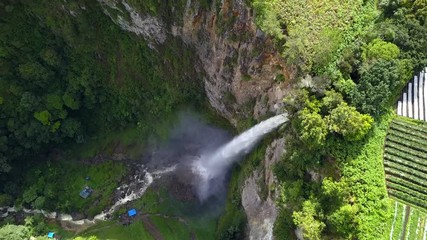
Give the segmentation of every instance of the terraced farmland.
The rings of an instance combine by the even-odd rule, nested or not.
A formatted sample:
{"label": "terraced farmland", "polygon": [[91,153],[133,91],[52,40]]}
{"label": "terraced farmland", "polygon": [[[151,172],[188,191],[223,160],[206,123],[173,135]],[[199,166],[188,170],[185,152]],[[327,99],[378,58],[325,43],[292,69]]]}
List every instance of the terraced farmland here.
{"label": "terraced farmland", "polygon": [[389,235],[389,240],[427,240],[427,214],[420,211],[407,205],[394,201],[394,216]]}
{"label": "terraced farmland", "polygon": [[408,121],[401,117],[397,117],[391,124],[386,139],[384,154],[384,165],[386,177],[386,183],[388,191],[390,197],[427,213],[427,124],[416,123]]}

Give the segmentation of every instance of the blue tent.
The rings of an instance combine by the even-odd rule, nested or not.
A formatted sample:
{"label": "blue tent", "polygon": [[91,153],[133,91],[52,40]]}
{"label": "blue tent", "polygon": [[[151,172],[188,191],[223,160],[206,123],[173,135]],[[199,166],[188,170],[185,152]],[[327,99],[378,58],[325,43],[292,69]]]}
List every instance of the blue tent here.
{"label": "blue tent", "polygon": [[135,209],[132,209],[128,211],[128,216],[133,217],[131,216],[135,216],[137,212],[136,211]]}
{"label": "blue tent", "polygon": [[55,234],[54,232],[48,232],[47,237],[53,239]]}

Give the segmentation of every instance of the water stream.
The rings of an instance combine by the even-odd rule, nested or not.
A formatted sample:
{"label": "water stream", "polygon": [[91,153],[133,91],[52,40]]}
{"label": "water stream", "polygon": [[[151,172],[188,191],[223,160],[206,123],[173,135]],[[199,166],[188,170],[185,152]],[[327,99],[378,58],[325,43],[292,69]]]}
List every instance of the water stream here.
{"label": "water stream", "polygon": [[[155,179],[159,179],[163,175],[170,173],[174,171],[176,167],[175,165],[161,170],[150,172],[146,171],[143,165],[135,166],[141,168],[141,172],[143,172],[143,174],[134,175],[134,181],[123,185],[117,188],[116,191],[124,193],[124,197],[119,199],[108,209],[93,217],[93,219],[86,219],[74,220],[70,214],[66,214],[54,212],[49,212],[44,210],[36,209],[31,209],[23,208],[22,211],[26,214],[41,214],[45,217],[49,219],[54,219],[58,220],[62,222],[66,222],[75,225],[89,225],[94,224],[96,220],[108,220],[114,212],[116,210],[121,206],[131,201],[138,199],[143,196],[145,192]],[[12,207],[0,207],[0,218],[4,218],[11,214],[16,213],[19,209]],[[133,187],[136,185],[140,185],[137,189]]]}
{"label": "water stream", "polygon": [[[138,169],[132,179],[115,190],[121,195],[111,207],[98,214],[92,219],[83,219],[75,220],[71,215],[41,210],[21,209],[25,214],[41,214],[50,219],[54,219],[74,225],[85,226],[94,224],[98,220],[102,221],[108,220],[119,207],[131,201],[141,198],[152,183],[164,175],[173,173],[181,176],[181,179],[194,187],[201,202],[220,192],[225,196],[226,188],[225,177],[231,166],[252,150],[255,145],[267,134],[287,121],[287,116],[282,114],[263,121],[229,141],[229,136],[225,131],[211,127],[183,113],[180,123],[172,133],[169,142],[158,149],[152,150],[151,156],[148,162],[133,166]],[[16,207],[0,207],[0,218],[4,218],[17,212]],[[191,175],[192,172],[193,177],[188,178],[181,175]]]}

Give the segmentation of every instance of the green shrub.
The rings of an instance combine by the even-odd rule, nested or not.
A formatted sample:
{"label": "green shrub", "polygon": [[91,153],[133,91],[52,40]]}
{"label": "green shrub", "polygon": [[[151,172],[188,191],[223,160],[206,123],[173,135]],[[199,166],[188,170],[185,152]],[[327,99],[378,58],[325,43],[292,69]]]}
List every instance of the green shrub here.
{"label": "green shrub", "polygon": [[334,132],[342,134],[346,140],[353,141],[361,140],[368,132],[371,128],[371,124],[373,123],[373,119],[371,116],[357,112],[356,108],[349,106],[345,103],[340,103],[337,108],[331,110],[330,114],[327,119],[330,130]]}
{"label": "green shrub", "polygon": [[28,228],[24,226],[20,225],[10,225],[8,224],[0,228],[0,240],[19,240],[28,239],[30,236],[30,232]]}
{"label": "green shrub", "polygon": [[371,42],[364,48],[363,49],[362,56],[362,60],[366,62],[366,61],[375,60],[379,59],[388,61],[393,60],[398,58],[400,53],[400,49],[395,44],[383,41],[383,40],[376,38],[378,39],[375,39]]}

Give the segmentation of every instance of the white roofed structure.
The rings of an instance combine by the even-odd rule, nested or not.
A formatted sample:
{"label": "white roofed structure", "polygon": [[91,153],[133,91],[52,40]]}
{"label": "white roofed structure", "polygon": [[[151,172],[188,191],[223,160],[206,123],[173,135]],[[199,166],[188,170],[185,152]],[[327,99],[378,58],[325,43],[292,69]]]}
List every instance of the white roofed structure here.
{"label": "white roofed structure", "polygon": [[414,79],[410,82],[409,82],[407,86],[404,90],[397,104],[397,108],[396,110],[398,115],[407,117],[423,121],[427,121],[427,66],[418,76],[414,76]]}

